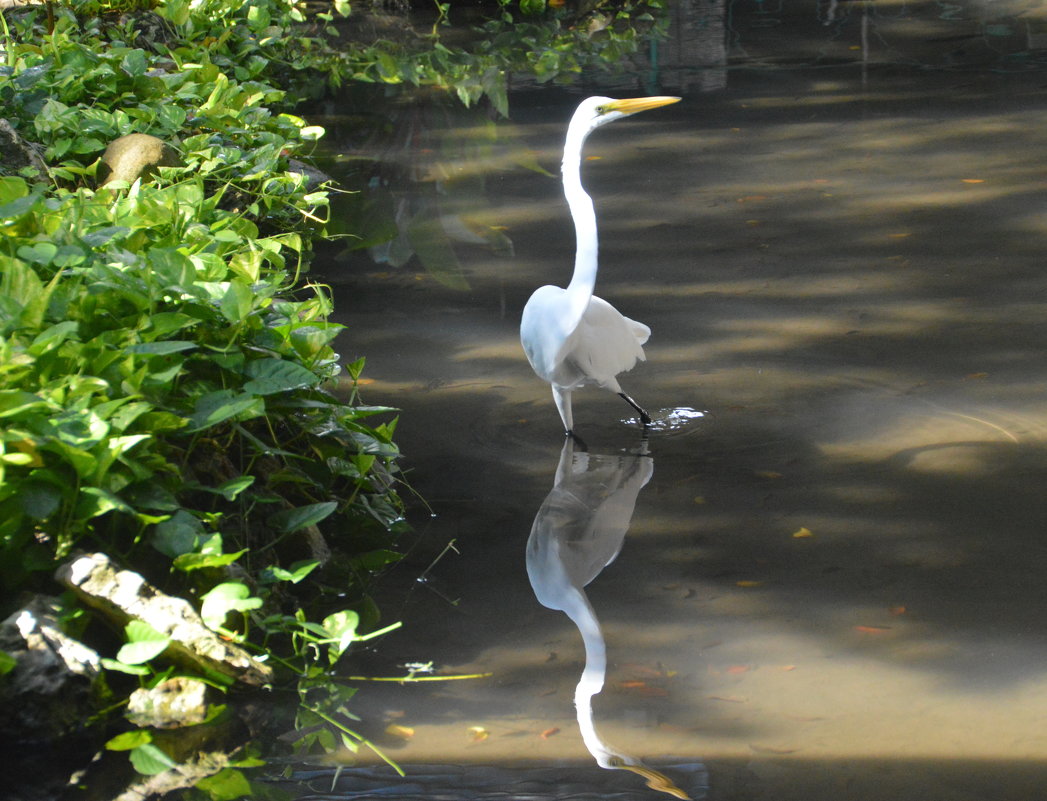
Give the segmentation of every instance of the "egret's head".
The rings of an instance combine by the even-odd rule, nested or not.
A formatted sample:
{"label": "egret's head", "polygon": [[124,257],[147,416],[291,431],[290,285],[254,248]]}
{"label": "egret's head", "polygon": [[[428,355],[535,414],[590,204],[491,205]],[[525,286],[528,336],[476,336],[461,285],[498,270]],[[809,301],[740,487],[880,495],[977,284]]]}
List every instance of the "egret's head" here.
{"label": "egret's head", "polygon": [[578,107],[571,121],[571,128],[586,134],[611,121],[643,111],[678,102],[682,98],[669,96],[663,96],[623,99],[616,99],[597,96],[584,99]]}

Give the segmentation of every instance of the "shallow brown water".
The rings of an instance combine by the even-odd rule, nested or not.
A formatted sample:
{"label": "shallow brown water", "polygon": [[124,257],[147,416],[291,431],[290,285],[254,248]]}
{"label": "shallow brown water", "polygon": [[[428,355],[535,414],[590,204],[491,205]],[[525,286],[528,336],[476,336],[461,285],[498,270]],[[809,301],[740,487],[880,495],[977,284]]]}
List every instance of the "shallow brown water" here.
{"label": "shallow brown water", "polygon": [[[358,669],[371,675],[403,675],[405,663],[431,663],[437,674],[491,673],[487,679],[406,684],[363,683],[354,708],[368,731],[421,782],[401,796],[530,797],[516,783],[541,774],[545,795],[660,797],[635,771],[598,769],[589,742],[660,772],[693,797],[716,799],[887,799],[933,801],[1036,799],[1047,786],[1047,543],[1047,329],[1047,189],[1047,79],[1030,44],[1044,12],[1035,3],[1005,24],[970,5],[868,5],[864,24],[854,3],[847,21],[826,25],[811,3],[775,23],[735,8],[727,28],[732,60],[715,92],[685,91],[683,103],[608,126],[590,139],[586,177],[602,226],[599,295],[653,328],[646,361],[621,382],[656,417],[645,455],[631,410],[615,396],[591,388],[575,394],[575,419],[590,461],[559,464],[564,441],[547,386],[532,375],[518,343],[519,312],[536,285],[567,282],[574,241],[557,181],[518,165],[533,160],[555,173],[565,123],[582,92],[522,90],[496,140],[459,158],[448,142],[476,142],[475,116],[433,135],[438,147],[386,154],[416,177],[442,176],[448,191],[415,184],[454,232],[459,222],[511,239],[512,250],[450,240],[468,290],[444,287],[414,259],[399,269],[355,255],[329,266],[347,358],[367,355],[365,400],[402,408],[398,434],[412,485],[434,510],[413,513],[419,542],[383,587],[382,608],[405,626],[377,643]],[[607,558],[627,525],[620,553],[585,589],[606,648],[606,685],[592,697],[591,732],[574,705],[587,654],[574,622],[538,602],[527,571],[528,536],[541,509],[538,539],[560,544],[562,561]],[[479,787],[421,772],[425,763],[465,766]],[[556,480],[580,502],[547,511]],[[606,536],[579,533],[596,515]],[[337,798],[360,787],[343,777]]]}

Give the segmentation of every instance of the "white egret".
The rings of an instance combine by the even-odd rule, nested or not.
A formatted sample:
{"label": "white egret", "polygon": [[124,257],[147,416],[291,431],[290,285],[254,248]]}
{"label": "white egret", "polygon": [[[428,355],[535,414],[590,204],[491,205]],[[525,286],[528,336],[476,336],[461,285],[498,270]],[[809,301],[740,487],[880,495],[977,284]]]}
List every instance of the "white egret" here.
{"label": "white egret", "polygon": [[593,295],[598,266],[598,236],[593,202],[582,186],[580,168],[582,148],[589,134],[604,124],[638,112],[677,102],[681,98],[661,96],[618,100],[605,97],[590,97],[580,103],[570,122],[566,138],[562,165],[563,187],[575,228],[576,252],[573,275],[566,289],[550,285],[540,287],[531,296],[524,308],[521,323],[521,341],[529,362],[539,377],[550,382],[555,402],[567,432],[573,432],[571,392],[585,384],[595,384],[618,394],[634,408],[645,426],[651,421],[647,412],[621,389],[616,376],[645,358],[642,347],[650,335],[650,327],[626,317],[605,301]]}

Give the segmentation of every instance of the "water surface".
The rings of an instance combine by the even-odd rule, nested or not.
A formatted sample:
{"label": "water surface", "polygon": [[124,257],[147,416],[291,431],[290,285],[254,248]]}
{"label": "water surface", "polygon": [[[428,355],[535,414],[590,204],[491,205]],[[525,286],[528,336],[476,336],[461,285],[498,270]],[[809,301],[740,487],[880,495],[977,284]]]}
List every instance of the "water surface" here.
{"label": "water surface", "polygon": [[[465,773],[426,772],[400,795],[440,796],[433,787],[458,787],[449,797],[612,795],[655,798],[671,790],[718,799],[1031,800],[1047,787],[1047,525],[1047,275],[1042,254],[1047,244],[1047,74],[1041,70],[1040,4],[801,3],[773,9],[767,3],[721,7],[721,62],[661,66],[659,91],[683,93],[684,102],[602,128],[589,140],[585,176],[602,228],[598,294],[653,329],[647,359],[621,382],[657,419],[646,444],[623,401],[593,388],[575,393],[575,424],[589,451],[568,453],[548,388],[531,373],[518,343],[519,313],[535,286],[568,281],[574,240],[557,180],[529,167],[556,172],[565,124],[577,100],[594,90],[624,96],[649,90],[650,66],[610,86],[520,90],[496,134],[475,114],[442,112],[435,130],[379,148],[391,199],[444,233],[444,257],[400,261],[379,248],[332,258],[323,275],[334,284],[345,358],[368,357],[364,400],[402,408],[398,434],[410,482],[435,513],[416,508],[417,544],[383,587],[385,618],[405,620],[353,668],[372,675],[403,675],[407,664],[430,663],[437,674],[491,673],[471,681],[363,685],[354,706],[366,729],[404,766],[459,766]],[[587,581],[589,656],[575,621],[544,604],[554,592],[528,576],[528,541],[560,595]],[[599,659],[596,623],[605,657],[603,691],[591,692]],[[363,787],[343,777],[335,796]],[[418,111],[397,118],[417,133]]]}

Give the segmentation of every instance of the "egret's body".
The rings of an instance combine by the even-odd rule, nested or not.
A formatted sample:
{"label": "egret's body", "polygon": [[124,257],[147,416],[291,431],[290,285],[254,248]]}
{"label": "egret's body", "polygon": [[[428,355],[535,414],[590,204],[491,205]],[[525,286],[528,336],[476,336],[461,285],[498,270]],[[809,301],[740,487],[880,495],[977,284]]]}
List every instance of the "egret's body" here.
{"label": "egret's body", "polygon": [[548,285],[536,290],[525,305],[521,322],[521,339],[527,358],[538,376],[550,383],[556,405],[567,432],[573,432],[571,393],[582,385],[593,384],[619,394],[636,410],[645,426],[651,418],[636,402],[622,391],[616,376],[645,358],[642,346],[651,334],[648,327],[623,315],[609,303],[593,295],[598,267],[598,238],[594,205],[581,184],[581,153],[586,138],[597,127],[624,116],[678,101],[677,97],[659,97],[619,100],[592,96],[581,103],[572,118],[566,138],[562,168],[564,192],[575,227],[576,255],[572,279],[566,288]]}

